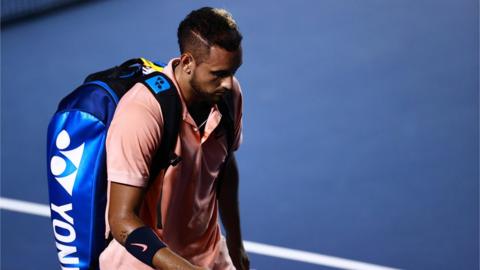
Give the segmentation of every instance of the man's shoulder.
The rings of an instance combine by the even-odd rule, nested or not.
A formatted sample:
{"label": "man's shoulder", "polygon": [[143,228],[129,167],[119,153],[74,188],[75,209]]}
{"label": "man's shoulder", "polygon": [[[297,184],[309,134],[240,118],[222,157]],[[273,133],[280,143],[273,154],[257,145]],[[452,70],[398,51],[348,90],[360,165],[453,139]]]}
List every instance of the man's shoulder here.
{"label": "man's shoulder", "polygon": [[235,119],[241,119],[242,113],[243,100],[242,93],[242,89],[240,85],[240,83],[236,77],[233,77],[233,85],[231,93],[231,100],[232,104],[229,106],[232,106],[231,110],[233,110],[232,112]]}
{"label": "man's shoulder", "polygon": [[233,102],[235,105],[236,106],[241,106],[242,101],[242,97],[243,93],[242,92],[242,88],[238,79],[234,76],[233,78],[233,82],[232,93]]}
{"label": "man's shoulder", "polygon": [[124,95],[120,100],[120,103],[134,103],[141,104],[148,107],[157,107],[158,103],[153,95],[149,89],[141,82],[137,82],[139,83],[134,84]]}
{"label": "man's shoulder", "polygon": [[116,111],[115,115],[120,114],[117,112],[124,112],[123,115],[133,114],[133,113],[141,115],[143,112],[145,116],[149,115],[152,116],[157,121],[161,121],[162,117],[161,112],[160,105],[148,88],[142,83],[136,83],[132,88],[128,90],[120,100]]}
{"label": "man's shoulder", "polygon": [[242,95],[242,91],[240,83],[237,77],[234,76],[233,79],[233,89],[234,93],[237,93],[237,95]]}

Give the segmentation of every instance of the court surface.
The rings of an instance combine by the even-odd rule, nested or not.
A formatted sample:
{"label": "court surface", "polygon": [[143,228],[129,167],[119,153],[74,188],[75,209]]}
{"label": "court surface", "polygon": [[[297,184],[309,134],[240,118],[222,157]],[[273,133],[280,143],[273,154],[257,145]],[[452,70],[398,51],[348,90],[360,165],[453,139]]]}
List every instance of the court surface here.
{"label": "court surface", "polygon": [[[47,203],[46,156],[46,127],[60,99],[80,83],[87,74],[119,63],[126,59],[139,56],[165,61],[177,55],[176,26],[190,10],[207,5],[227,8],[233,13],[244,35],[244,63],[237,74],[244,91],[244,142],[237,154],[241,173],[240,195],[243,233],[253,269],[436,269],[479,269],[478,138],[478,0],[419,0],[227,1],[153,1],[95,1],[3,27],[1,33],[1,270],[59,269],[51,227],[45,211]],[[26,207],[21,202],[36,203]]]}

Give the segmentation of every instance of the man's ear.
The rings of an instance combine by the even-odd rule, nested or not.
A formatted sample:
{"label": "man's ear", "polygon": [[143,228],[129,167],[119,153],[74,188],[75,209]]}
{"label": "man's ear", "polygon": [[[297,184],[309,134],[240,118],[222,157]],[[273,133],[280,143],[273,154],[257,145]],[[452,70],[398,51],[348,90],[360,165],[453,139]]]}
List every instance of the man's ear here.
{"label": "man's ear", "polygon": [[189,75],[192,73],[195,68],[196,64],[194,59],[192,55],[190,53],[186,52],[187,53],[183,53],[180,58],[180,63],[181,61],[183,71]]}

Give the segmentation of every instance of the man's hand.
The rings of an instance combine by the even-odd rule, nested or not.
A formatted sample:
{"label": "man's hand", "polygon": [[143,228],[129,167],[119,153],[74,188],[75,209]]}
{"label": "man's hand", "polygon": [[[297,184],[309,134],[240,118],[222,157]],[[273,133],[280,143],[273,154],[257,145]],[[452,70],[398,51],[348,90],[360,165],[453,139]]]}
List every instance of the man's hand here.
{"label": "man's hand", "polygon": [[237,270],[249,270],[250,268],[250,264],[249,259],[244,249],[243,248],[236,251],[230,252],[231,258],[233,263]]}
{"label": "man's hand", "polygon": [[237,270],[249,270],[250,268],[250,264],[248,256],[243,246],[243,245],[236,243],[235,244],[230,241],[227,240],[227,245],[229,252],[229,254],[231,258],[233,263]]}

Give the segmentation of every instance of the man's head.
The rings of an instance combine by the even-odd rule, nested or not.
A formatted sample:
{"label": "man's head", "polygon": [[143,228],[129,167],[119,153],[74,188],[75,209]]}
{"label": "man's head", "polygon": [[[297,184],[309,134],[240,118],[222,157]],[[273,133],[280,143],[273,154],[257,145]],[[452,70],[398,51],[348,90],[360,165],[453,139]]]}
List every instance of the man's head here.
{"label": "man's head", "polygon": [[231,90],[233,83],[233,75],[242,63],[242,54],[241,43],[242,37],[235,22],[230,13],[229,14],[226,10],[206,7],[193,11],[180,23],[177,34],[181,55],[181,67],[194,93],[196,98],[214,103],[218,101],[224,92]]}

